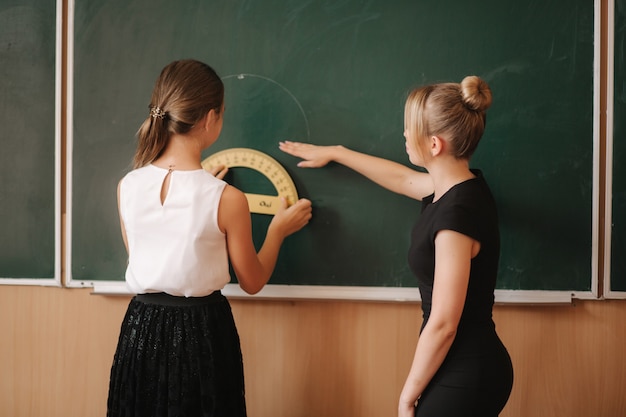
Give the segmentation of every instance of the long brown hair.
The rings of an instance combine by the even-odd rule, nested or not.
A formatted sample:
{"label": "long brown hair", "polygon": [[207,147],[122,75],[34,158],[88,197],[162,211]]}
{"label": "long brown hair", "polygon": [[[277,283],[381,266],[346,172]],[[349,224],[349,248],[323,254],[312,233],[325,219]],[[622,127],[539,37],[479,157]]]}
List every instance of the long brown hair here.
{"label": "long brown hair", "polygon": [[485,129],[486,123],[486,110],[490,107],[492,100],[491,92],[487,82],[476,76],[466,76],[461,83],[443,83],[430,85],[413,90],[408,96],[405,106],[405,127],[410,131],[416,132],[414,137],[418,140],[434,135],[443,135],[451,145],[451,153],[458,159],[469,159],[476,149]]}
{"label": "long brown hair", "polygon": [[222,108],[224,97],[224,87],[220,78],[214,70],[208,65],[195,60],[179,60],[168,64],[162,71],[154,86],[149,108],[149,114],[137,132],[138,143],[134,159],[134,167],[138,168],[150,164],[162,154],[172,134],[185,134],[212,109],[219,114]]}

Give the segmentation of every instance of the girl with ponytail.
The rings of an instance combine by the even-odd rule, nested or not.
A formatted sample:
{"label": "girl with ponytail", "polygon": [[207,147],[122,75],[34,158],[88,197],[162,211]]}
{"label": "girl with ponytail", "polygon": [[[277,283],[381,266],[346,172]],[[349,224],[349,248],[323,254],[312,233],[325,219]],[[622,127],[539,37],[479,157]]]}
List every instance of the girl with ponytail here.
{"label": "girl with ponytail", "polygon": [[267,283],[274,269],[283,240],[306,225],[311,217],[311,203],[303,198],[288,208],[286,200],[270,223],[264,243],[258,253],[253,245],[250,214],[245,194],[222,181],[226,169],[218,169],[210,174],[201,168],[201,153],[218,139],[224,118],[224,87],[220,78],[210,66],[192,59],[169,63],[162,71],[154,87],[147,117],[138,131],[138,144],[134,159],[134,169],[121,180],[118,187],[118,202],[122,235],[129,256],[125,283],[135,295],[130,302],[121,329],[110,377],[107,417],[203,416],[208,417],[246,417],[242,358],[239,339],[228,300],[221,293],[221,289],[231,280],[229,269],[231,265],[241,289],[254,295]]}

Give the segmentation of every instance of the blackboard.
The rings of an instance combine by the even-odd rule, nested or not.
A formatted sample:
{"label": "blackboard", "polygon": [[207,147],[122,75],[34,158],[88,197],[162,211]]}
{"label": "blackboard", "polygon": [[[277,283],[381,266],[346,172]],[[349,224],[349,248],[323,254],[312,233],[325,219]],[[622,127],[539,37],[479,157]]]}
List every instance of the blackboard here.
{"label": "blackboard", "polygon": [[57,48],[57,18],[60,14],[58,5],[54,1],[32,0],[0,1],[0,132],[1,137],[0,166],[0,279],[0,283],[56,285],[60,283],[60,157],[59,112],[57,88],[60,84]]}
{"label": "blackboard", "polygon": [[626,118],[626,60],[624,53],[626,46],[626,0],[615,0],[614,27],[613,81],[612,142],[612,192],[607,193],[610,197],[608,204],[612,209],[612,214],[606,217],[611,220],[610,234],[611,238],[610,245],[610,267],[607,271],[609,278],[605,288],[605,295],[612,297],[621,294],[621,298],[626,297],[626,240]]}
{"label": "blackboard", "polygon": [[[417,1],[218,1],[114,0],[105,2],[76,0],[74,7],[72,196],[71,279],[81,286],[100,281],[122,280],[126,258],[119,231],[115,193],[117,182],[129,168],[135,145],[134,133],[146,115],[151,89],[160,69],[171,60],[191,57],[210,63],[223,78],[226,88],[225,124],[220,140],[206,154],[229,147],[250,147],[271,155],[288,170],[301,195],[314,201],[314,219],[305,230],[287,239],[271,284],[284,285],[391,288],[415,287],[416,283],[407,266],[409,231],[419,214],[419,203],[387,192],[344,167],[334,165],[322,170],[298,170],[295,159],[278,151],[277,142],[286,139],[341,145],[408,164],[403,137],[403,102],[410,88],[426,83],[461,80],[467,74],[478,74],[491,84],[495,101],[489,112],[487,131],[471,166],[482,169],[496,197],[501,216],[502,252],[498,289],[506,290],[552,291],[583,295],[595,292],[593,260],[597,249],[593,243],[594,149],[594,1],[585,0],[544,2],[483,1],[479,7],[465,0]],[[239,170],[230,179],[242,188],[260,183],[258,178]],[[254,214],[255,235],[261,235],[269,218]]]}

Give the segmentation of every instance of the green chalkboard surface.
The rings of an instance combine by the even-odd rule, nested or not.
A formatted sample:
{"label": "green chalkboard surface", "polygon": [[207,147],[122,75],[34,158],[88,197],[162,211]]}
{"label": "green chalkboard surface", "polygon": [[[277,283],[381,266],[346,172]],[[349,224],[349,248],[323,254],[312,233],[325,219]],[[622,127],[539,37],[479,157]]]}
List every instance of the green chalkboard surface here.
{"label": "green chalkboard surface", "polygon": [[626,46],[626,0],[615,0],[614,50],[614,86],[613,109],[613,138],[612,215],[611,244],[611,263],[609,288],[611,292],[626,292],[626,240],[626,94],[626,58],[624,54]]}
{"label": "green chalkboard surface", "polygon": [[[420,203],[387,192],[342,166],[334,165],[321,170],[298,170],[295,159],[278,151],[278,141],[288,139],[324,144],[339,144],[407,164],[403,134],[403,102],[410,88],[426,83],[461,80],[465,75],[478,74],[490,83],[494,96],[486,134],[472,165],[485,171],[501,211],[502,250],[499,289],[588,292],[592,290],[592,213],[594,149],[594,1],[585,0],[543,2],[483,1],[479,8],[464,0],[408,1],[220,1],[112,0],[108,2],[76,0],[74,22],[73,115],[71,275],[76,282],[89,283],[100,280],[122,280],[126,257],[119,231],[115,193],[117,182],[129,168],[135,145],[134,133],[147,114],[152,85],[162,67],[172,60],[191,57],[210,63],[223,78],[226,88],[225,125],[219,142],[205,154],[231,147],[250,147],[269,154],[286,168],[301,194],[314,202],[314,219],[306,229],[286,240],[272,284],[339,286],[414,287],[416,283],[407,266],[409,231],[419,214]],[[233,170],[230,180],[245,191],[259,192],[263,182],[243,170]],[[257,242],[269,219],[261,215],[253,215]]]}
{"label": "green chalkboard surface", "polygon": [[55,110],[56,102],[56,47],[57,35],[55,2],[39,0],[2,0],[0,4],[0,135],[1,139],[0,164],[0,281],[28,283],[32,279],[43,285],[46,281],[56,282],[60,280],[60,261],[57,250],[60,243],[56,225],[61,219],[56,197],[60,176],[55,167],[60,154],[57,143]]}

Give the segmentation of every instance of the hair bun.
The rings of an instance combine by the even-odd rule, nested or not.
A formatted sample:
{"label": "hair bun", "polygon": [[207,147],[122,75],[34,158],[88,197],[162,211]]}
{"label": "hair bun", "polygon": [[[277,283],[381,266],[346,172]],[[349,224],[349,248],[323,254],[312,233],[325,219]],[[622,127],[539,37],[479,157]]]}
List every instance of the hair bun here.
{"label": "hair bun", "polygon": [[462,98],[465,105],[470,109],[476,111],[484,111],[488,109],[492,102],[492,96],[491,91],[487,83],[478,76],[466,76],[460,84],[461,86]]}

